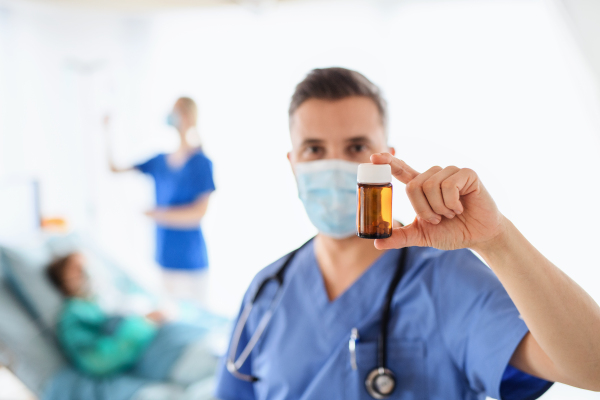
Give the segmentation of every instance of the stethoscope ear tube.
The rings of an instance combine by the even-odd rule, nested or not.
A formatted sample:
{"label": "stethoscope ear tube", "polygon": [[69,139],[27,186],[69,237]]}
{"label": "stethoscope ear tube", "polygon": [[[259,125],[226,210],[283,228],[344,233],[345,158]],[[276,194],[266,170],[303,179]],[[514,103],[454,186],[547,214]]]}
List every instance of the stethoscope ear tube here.
{"label": "stethoscope ear tube", "polygon": [[[234,376],[239,379],[250,382],[255,382],[260,379],[255,376],[241,373],[240,370],[250,355],[269,323],[273,314],[276,305],[282,296],[283,280],[284,273],[294,258],[298,250],[314,239],[312,238],[299,248],[291,252],[283,264],[274,275],[269,276],[261,282],[250,302],[245,305],[235,326],[226,363],[227,370]],[[251,311],[256,301],[262,292],[267,283],[272,280],[278,281],[278,289],[266,313],[262,317],[256,330],[236,360],[236,356],[240,340],[242,335]]]}
{"label": "stethoscope ear tube", "polygon": [[252,382],[258,379],[250,375],[240,373],[239,370],[246,360],[250,352],[246,350],[249,348],[246,345],[237,361],[235,358],[239,344],[240,339],[247,320],[253,307],[253,303],[249,303],[244,307],[233,332],[232,339],[226,365],[228,371],[237,378],[243,380]]}

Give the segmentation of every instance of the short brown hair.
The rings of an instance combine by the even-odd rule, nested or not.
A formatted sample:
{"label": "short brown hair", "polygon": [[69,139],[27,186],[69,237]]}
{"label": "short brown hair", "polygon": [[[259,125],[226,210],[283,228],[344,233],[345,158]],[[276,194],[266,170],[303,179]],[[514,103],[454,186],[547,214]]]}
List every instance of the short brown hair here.
{"label": "short brown hair", "polygon": [[387,121],[387,104],[381,93],[380,89],[363,75],[355,71],[338,67],[332,67],[321,69],[313,69],[296,87],[290,103],[289,114],[290,119],[300,105],[311,98],[327,100],[339,100],[347,97],[356,96],[360,96],[370,98],[376,105],[380,114],[383,126],[386,127]]}
{"label": "short brown hair", "polygon": [[64,282],[64,273],[65,269],[68,264],[69,260],[76,254],[72,253],[58,258],[57,258],[48,265],[46,269],[46,275],[52,283],[62,294],[67,295],[67,291]]}

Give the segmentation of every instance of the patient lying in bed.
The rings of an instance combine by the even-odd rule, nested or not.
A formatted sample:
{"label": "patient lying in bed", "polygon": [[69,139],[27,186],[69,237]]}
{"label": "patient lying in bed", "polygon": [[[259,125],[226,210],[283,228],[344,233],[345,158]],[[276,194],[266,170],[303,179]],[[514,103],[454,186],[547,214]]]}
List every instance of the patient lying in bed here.
{"label": "patient lying in bed", "polygon": [[57,324],[57,338],[64,352],[75,368],[91,377],[106,377],[124,372],[148,379],[170,381],[186,385],[204,378],[212,372],[206,368],[206,350],[201,345],[201,338],[205,332],[201,329],[190,325],[171,323],[167,323],[164,316],[157,311],[144,316],[112,316],[104,313],[90,294],[88,280],[85,270],[85,259],[81,254],[73,253],[54,261],[48,266],[46,271],[49,278],[66,299]]}

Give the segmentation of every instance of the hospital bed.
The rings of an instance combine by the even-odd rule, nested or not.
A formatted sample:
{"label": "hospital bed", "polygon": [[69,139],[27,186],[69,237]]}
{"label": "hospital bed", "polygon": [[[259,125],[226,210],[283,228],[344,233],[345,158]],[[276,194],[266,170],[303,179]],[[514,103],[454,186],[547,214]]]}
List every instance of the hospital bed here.
{"label": "hospital bed", "polygon": [[39,234],[18,243],[0,242],[0,365],[6,366],[17,377],[41,400],[158,400],[199,400],[211,398],[218,347],[215,343],[226,335],[229,325],[227,320],[187,304],[179,304],[180,315],[187,322],[205,329],[206,351],[204,368],[207,372],[204,379],[186,387],[142,379],[125,374],[109,378],[95,379],[85,376],[72,369],[60,350],[55,339],[54,328],[62,302],[61,297],[44,276],[44,268],[53,256],[61,255],[76,250],[84,253],[91,281],[99,284],[99,301],[109,309],[122,304],[151,306],[158,302],[158,298],[133,281],[118,265],[107,258],[104,253],[79,236],[60,236]]}

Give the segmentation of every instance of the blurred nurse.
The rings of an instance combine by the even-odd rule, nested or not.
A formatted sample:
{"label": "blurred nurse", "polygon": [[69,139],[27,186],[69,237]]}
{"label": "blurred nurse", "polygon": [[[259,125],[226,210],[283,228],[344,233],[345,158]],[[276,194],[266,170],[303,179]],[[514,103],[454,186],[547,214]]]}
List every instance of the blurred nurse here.
{"label": "blurred nurse", "polygon": [[[156,192],[156,208],[145,213],[156,222],[156,261],[162,268],[165,287],[170,294],[178,298],[186,298],[205,303],[207,288],[207,274],[208,260],[206,247],[200,223],[207,210],[210,195],[215,189],[212,162],[204,153],[199,143],[192,143],[193,138],[197,135],[196,127],[198,115],[197,105],[191,98],[181,97],[175,103],[167,119],[167,123],[178,130],[181,146],[172,154],[160,154],[134,167],[120,168],[114,165],[112,157],[108,156],[112,172],[125,172],[134,169],[154,177]],[[108,118],[104,125],[108,126]]]}

